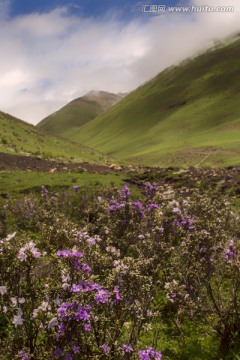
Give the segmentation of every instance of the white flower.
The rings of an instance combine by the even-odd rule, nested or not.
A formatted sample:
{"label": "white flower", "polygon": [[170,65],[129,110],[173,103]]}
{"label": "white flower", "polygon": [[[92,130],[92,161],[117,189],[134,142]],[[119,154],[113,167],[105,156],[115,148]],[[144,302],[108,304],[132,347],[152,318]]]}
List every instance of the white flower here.
{"label": "white flower", "polygon": [[39,310],[39,308],[35,309],[33,311],[33,318],[36,318],[38,314]]}
{"label": "white flower", "polygon": [[17,306],[17,298],[15,297],[11,297],[11,300],[13,304],[13,306]]}
{"label": "white flower", "polygon": [[32,248],[31,251],[32,254],[34,258],[39,258],[41,256],[41,252],[37,251],[37,249],[36,248]]}
{"label": "white flower", "polygon": [[33,241],[28,242],[30,243],[25,244],[25,246],[20,249],[18,255],[18,259],[21,261],[25,261],[27,258],[27,254],[24,252],[27,250],[29,250],[33,256],[35,258],[39,258],[41,256],[41,252],[39,251],[38,250],[36,246],[33,242]]}
{"label": "white flower", "polygon": [[8,242],[9,241],[13,238],[15,237],[16,233],[15,231],[14,233],[10,234],[6,237],[6,241]]}
{"label": "white flower", "polygon": [[69,288],[70,288],[70,284],[66,283],[65,282],[62,286],[63,289],[66,290]]}
{"label": "white flower", "polygon": [[59,298],[58,294],[56,298],[54,301],[53,300],[55,306],[60,305],[61,304],[63,300],[60,298]]}
{"label": "white flower", "polygon": [[70,275],[66,273],[65,273],[63,270],[61,275],[62,281],[63,283],[67,283],[70,279]]}
{"label": "white flower", "polygon": [[7,287],[5,286],[0,286],[0,291],[1,295],[4,295],[7,291]]}
{"label": "white flower", "polygon": [[25,303],[25,298],[21,297],[23,298],[18,298],[19,303],[21,304]]}
{"label": "white flower", "polygon": [[25,261],[27,258],[27,256],[24,251],[24,248],[21,248],[19,252],[18,256],[17,256],[20,261]]}
{"label": "white flower", "polygon": [[53,329],[54,329],[54,327],[58,325],[58,321],[57,318],[52,318],[54,319],[51,319],[48,325],[48,328]]}
{"label": "white flower", "polygon": [[48,306],[48,302],[44,302],[44,300],[41,305],[40,304],[39,309],[43,310],[41,311],[46,311]]}
{"label": "white flower", "polygon": [[13,320],[12,323],[16,326],[14,327],[21,326],[23,323],[24,319],[21,319],[23,318],[19,315],[15,315]]}
{"label": "white flower", "polygon": [[169,289],[170,287],[170,283],[168,282],[166,283],[165,283],[164,287],[165,289]]}
{"label": "white flower", "polygon": [[22,317],[22,313],[23,314],[21,309],[19,307],[18,311],[18,315],[14,315],[14,318],[12,322],[15,326],[15,327],[20,326],[23,324],[24,320]]}

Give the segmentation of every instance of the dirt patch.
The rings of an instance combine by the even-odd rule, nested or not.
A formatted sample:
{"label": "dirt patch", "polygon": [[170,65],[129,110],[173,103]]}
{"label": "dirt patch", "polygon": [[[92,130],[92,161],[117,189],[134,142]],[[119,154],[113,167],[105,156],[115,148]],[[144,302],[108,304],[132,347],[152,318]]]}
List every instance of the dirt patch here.
{"label": "dirt patch", "polygon": [[27,171],[44,172],[48,172],[52,173],[59,172],[66,172],[71,171],[82,172],[86,171],[88,172],[103,173],[107,173],[116,172],[116,169],[106,165],[91,164],[87,162],[79,163],[65,163],[46,160],[41,158],[37,158],[28,156],[13,155],[0,152],[0,171],[7,170],[11,170],[18,169]]}

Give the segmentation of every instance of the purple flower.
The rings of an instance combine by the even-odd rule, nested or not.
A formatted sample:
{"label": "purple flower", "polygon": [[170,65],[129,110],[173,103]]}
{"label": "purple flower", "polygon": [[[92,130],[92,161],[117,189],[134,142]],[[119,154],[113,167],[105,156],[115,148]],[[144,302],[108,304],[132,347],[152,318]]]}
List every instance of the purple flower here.
{"label": "purple flower", "polygon": [[80,352],[80,347],[75,345],[73,345],[72,348],[74,354],[79,354]]}
{"label": "purple flower", "polygon": [[133,352],[133,350],[131,346],[129,345],[124,344],[122,347],[122,349],[125,353],[129,353]]}
{"label": "purple flower", "polygon": [[127,184],[125,184],[122,189],[121,194],[120,192],[120,197],[123,199],[127,199],[127,196],[128,198],[131,194],[131,193]]}
{"label": "purple flower", "polygon": [[81,187],[79,185],[75,185],[74,187],[73,185],[73,189],[76,193],[79,189]]}
{"label": "purple flower", "polygon": [[111,199],[109,203],[110,203],[109,210],[110,212],[114,212],[119,210],[124,207],[125,207],[125,204],[124,203],[120,203],[113,199]]}
{"label": "purple flower", "polygon": [[88,292],[93,291],[98,291],[100,288],[98,284],[94,283],[93,283],[90,281],[89,280],[86,284],[86,288],[84,289]]}
{"label": "purple flower", "polygon": [[58,310],[58,315],[61,317],[65,316],[67,312],[68,309],[72,309],[74,308],[74,304],[72,303],[67,303],[63,302],[60,306]]}
{"label": "purple flower", "polygon": [[71,292],[75,293],[79,293],[83,291],[83,286],[79,284],[80,285],[74,284],[73,284],[70,290]]}
{"label": "purple flower", "polygon": [[145,190],[147,194],[149,197],[153,197],[155,194],[157,190],[157,187],[155,183],[152,183],[148,182],[147,184],[146,182]]}
{"label": "purple flower", "polygon": [[159,208],[158,204],[151,203],[147,205],[147,209],[148,211],[152,211]]}
{"label": "purple flower", "polygon": [[91,267],[84,263],[82,263],[81,268],[81,269],[84,273],[88,274],[92,271]]}
{"label": "purple flower", "polygon": [[84,330],[85,332],[89,332],[91,329],[91,325],[89,323],[85,323],[84,326]]}
{"label": "purple flower", "polygon": [[72,360],[72,358],[71,353],[70,355],[69,353],[65,355],[64,359],[67,360]]}
{"label": "purple flower", "polygon": [[58,332],[59,334],[63,334],[65,330],[65,325],[62,323],[61,322],[58,326]]}
{"label": "purple flower", "polygon": [[63,354],[61,349],[59,348],[57,348],[53,353],[54,356],[62,356]]}
{"label": "purple flower", "polygon": [[157,360],[161,360],[162,356],[162,353],[158,351],[155,351],[152,347],[148,346],[147,345],[146,350],[140,350],[139,352],[139,356],[141,360],[150,360],[152,359]]}
{"label": "purple flower", "polygon": [[44,200],[46,200],[48,197],[48,191],[46,187],[44,186],[42,186],[41,191],[41,195]]}
{"label": "purple flower", "polygon": [[173,226],[176,227],[180,227],[180,222],[179,221],[175,219],[172,223]]}
{"label": "purple flower", "polygon": [[151,360],[150,356],[147,351],[143,350],[140,350],[139,352],[139,356],[141,360]]}
{"label": "purple flower", "polygon": [[22,351],[19,351],[18,355],[23,357],[22,358],[21,360],[30,360],[25,351],[24,350],[20,350]]}
{"label": "purple flower", "polygon": [[143,204],[139,201],[138,200],[133,202],[132,201],[132,205],[134,209],[134,210],[141,211],[143,208]]}
{"label": "purple flower", "polygon": [[83,254],[81,252],[66,250],[61,250],[57,251],[57,253],[58,258],[59,257],[68,258],[78,258],[83,257]]}
{"label": "purple flower", "polygon": [[103,345],[99,347],[102,348],[105,354],[108,354],[110,351],[110,349],[108,345],[107,344],[103,344]]}
{"label": "purple flower", "polygon": [[108,302],[109,297],[109,293],[108,291],[104,289],[99,289],[97,293],[94,298],[98,305],[100,303],[104,303]]}
{"label": "purple flower", "polygon": [[162,353],[158,351],[156,351],[155,354],[155,360],[161,360],[162,356]]}
{"label": "purple flower", "polygon": [[87,321],[90,319],[91,315],[89,314],[88,313],[84,307],[83,306],[79,306],[77,310],[75,319],[78,321],[84,320]]}
{"label": "purple flower", "polygon": [[116,303],[120,301],[122,301],[122,299],[119,292],[119,286],[115,286],[113,292],[115,294],[115,298],[114,302]]}

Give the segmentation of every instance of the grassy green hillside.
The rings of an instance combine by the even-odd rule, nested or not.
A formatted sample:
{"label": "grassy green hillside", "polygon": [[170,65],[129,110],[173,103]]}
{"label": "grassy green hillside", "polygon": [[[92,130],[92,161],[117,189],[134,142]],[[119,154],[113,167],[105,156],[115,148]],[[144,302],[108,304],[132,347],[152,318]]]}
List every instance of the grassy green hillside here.
{"label": "grassy green hillside", "polygon": [[92,91],[84,96],[79,98],[72,101],[62,108],[56,112],[50,115],[41,121],[37,126],[41,129],[49,133],[63,136],[71,139],[79,128],[105,111],[115,104],[123,98],[123,94],[118,94],[118,95],[102,91]]}
{"label": "grassy green hillside", "polygon": [[177,66],[169,68],[127,96],[119,103],[100,116],[86,124],[75,134],[74,140],[125,160],[133,162],[164,166],[175,165],[223,165],[240,164],[240,42],[239,38],[235,41],[218,47],[186,61]]}
{"label": "grassy green hillside", "polygon": [[48,135],[39,130],[33,126],[0,111],[0,152],[22,155],[37,156],[47,159],[59,159],[69,161],[76,161],[101,162],[105,157],[97,151],[88,148],[77,143],[71,142],[62,138]]}

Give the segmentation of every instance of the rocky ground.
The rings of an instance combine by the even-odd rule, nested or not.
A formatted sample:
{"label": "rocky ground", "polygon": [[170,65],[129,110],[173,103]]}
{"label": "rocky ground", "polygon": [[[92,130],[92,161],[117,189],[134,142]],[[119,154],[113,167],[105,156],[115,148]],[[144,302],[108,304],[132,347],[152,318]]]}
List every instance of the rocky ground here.
{"label": "rocky ground", "polygon": [[163,191],[171,193],[172,189],[176,190],[180,193],[189,193],[195,188],[199,188],[217,190],[221,193],[236,196],[240,196],[240,168],[235,167],[219,168],[197,168],[191,167],[183,169],[171,168],[151,168],[147,167],[119,166],[115,164],[102,165],[96,164],[91,164],[87,162],[79,163],[67,163],[51,161],[37,157],[13,155],[0,152],[0,171],[8,171],[18,169],[27,171],[57,173],[58,172],[86,172],[103,174],[121,172],[126,173],[126,182],[142,188],[147,181],[154,182],[163,189]]}
{"label": "rocky ground", "polygon": [[0,171],[7,170],[12,170],[16,169],[32,171],[43,172],[52,172],[50,173],[69,171],[83,172],[84,171],[102,173],[109,173],[117,170],[119,171],[123,169],[117,166],[109,165],[105,165],[91,164],[87,162],[79,163],[67,163],[51,161],[36,157],[26,156],[13,155],[5,153],[0,153]]}

